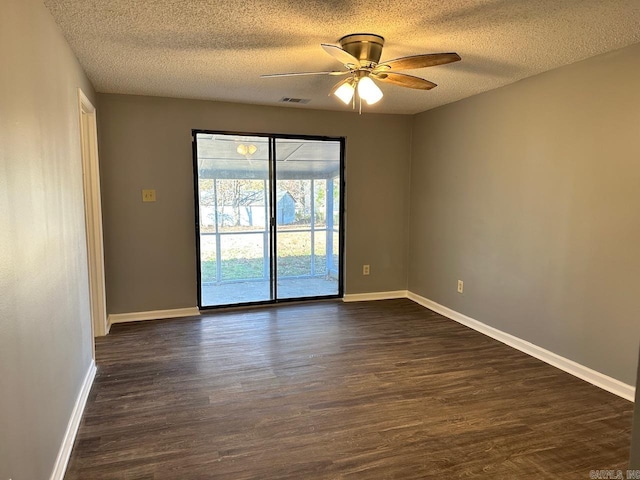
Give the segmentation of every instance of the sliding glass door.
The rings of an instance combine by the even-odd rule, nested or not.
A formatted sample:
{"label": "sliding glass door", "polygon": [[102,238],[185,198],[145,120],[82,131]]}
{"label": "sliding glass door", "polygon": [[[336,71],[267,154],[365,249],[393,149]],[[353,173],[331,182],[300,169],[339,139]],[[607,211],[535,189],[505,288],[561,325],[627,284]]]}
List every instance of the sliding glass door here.
{"label": "sliding glass door", "polygon": [[266,303],[284,300],[342,296],[341,254],[343,140],[326,138],[242,135],[194,130],[194,160],[196,191],[199,304],[201,308],[243,304]]}
{"label": "sliding glass door", "polygon": [[269,162],[270,150],[270,140],[261,137],[217,135],[196,133],[197,155],[198,230],[200,277],[200,306],[210,306],[268,301],[272,299],[271,282],[271,239],[269,234],[270,202]]}
{"label": "sliding glass door", "polygon": [[279,300],[312,296],[337,295],[339,289],[337,261],[338,244],[334,247],[334,239],[339,241],[339,230],[334,223],[337,219],[339,227],[340,142],[291,139],[275,139],[276,164],[275,175],[277,209],[276,222],[276,259],[278,278],[276,293]]}

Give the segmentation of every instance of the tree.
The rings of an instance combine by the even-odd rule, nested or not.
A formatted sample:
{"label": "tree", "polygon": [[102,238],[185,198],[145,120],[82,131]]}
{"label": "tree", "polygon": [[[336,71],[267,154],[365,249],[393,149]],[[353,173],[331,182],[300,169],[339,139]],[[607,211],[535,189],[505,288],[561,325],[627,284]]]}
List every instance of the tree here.
{"label": "tree", "polygon": [[[252,213],[251,206],[257,202],[264,199],[264,180],[242,179],[216,179],[218,209],[220,226],[241,226],[241,218],[240,208],[245,206],[250,225],[252,224]],[[225,211],[225,207],[231,207],[233,210],[233,215],[229,216]]]}

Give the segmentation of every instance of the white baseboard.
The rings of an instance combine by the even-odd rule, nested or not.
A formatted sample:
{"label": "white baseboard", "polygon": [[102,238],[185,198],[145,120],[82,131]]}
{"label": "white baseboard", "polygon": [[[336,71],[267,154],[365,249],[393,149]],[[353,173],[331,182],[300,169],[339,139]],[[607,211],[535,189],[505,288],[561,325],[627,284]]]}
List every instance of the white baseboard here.
{"label": "white baseboard", "polygon": [[624,383],[543,348],[480,322],[474,319],[412,292],[408,292],[408,298],[413,301],[429,309],[468,327],[547,363],[609,392],[633,402],[635,398],[635,387]]}
{"label": "white baseboard", "polygon": [[63,480],[83,413],[96,373],[96,366],[94,360],[92,359],[90,366],[85,376],[68,424],[50,479],[53,480]]}
{"label": "white baseboard", "polygon": [[117,314],[109,314],[108,319],[108,328],[109,330],[112,324],[149,320],[195,316],[201,315],[198,307],[188,307],[188,308],[148,311]]}
{"label": "white baseboard", "polygon": [[357,302],[366,301],[383,300],[403,298],[407,298],[408,294],[407,290],[396,290],[398,291],[375,292],[370,293],[350,294],[345,294],[343,297],[343,302]]}

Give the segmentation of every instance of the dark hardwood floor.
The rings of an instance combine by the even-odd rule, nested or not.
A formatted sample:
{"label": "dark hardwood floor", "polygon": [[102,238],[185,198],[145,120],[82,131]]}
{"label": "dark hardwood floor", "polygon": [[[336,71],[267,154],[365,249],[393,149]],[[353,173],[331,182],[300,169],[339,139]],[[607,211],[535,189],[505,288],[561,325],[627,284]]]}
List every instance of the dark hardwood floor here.
{"label": "dark hardwood floor", "polygon": [[627,469],[633,404],[406,300],[351,303],[329,302],[214,313],[195,318],[114,325],[109,336],[98,339],[96,350],[98,369],[65,479],[376,479],[484,478],[501,479],[589,479],[591,469]]}

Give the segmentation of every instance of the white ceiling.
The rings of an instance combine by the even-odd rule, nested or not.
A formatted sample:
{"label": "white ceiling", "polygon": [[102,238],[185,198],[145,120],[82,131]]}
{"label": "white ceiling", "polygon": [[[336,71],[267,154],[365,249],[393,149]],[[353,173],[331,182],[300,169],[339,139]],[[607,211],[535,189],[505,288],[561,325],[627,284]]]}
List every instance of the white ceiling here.
{"label": "white ceiling", "polygon": [[351,33],[376,33],[386,38],[382,60],[423,53],[456,52],[462,57],[462,62],[408,72],[438,83],[438,87],[429,91],[412,90],[388,84],[381,84],[385,97],[377,105],[365,108],[370,112],[412,114],[508,84],[526,77],[602,53],[640,42],[640,0],[341,0],[259,0],[222,2],[210,0],[44,0],[98,92],[192,98],[269,105],[276,105],[283,96],[310,99],[305,108],[344,110],[348,108],[327,94],[338,78],[322,76],[260,79],[259,74],[341,69],[341,65],[320,48],[320,43],[338,43],[338,38]]}

